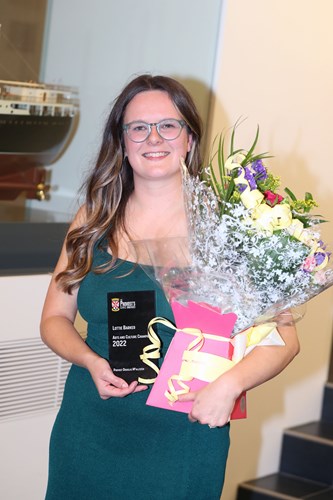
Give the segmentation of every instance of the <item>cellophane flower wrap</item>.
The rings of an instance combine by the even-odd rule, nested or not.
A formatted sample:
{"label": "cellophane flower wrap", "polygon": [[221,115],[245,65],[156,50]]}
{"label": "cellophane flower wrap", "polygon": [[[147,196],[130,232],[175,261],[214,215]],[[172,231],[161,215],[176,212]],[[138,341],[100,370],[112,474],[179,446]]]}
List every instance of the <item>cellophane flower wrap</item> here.
{"label": "cellophane flower wrap", "polygon": [[[225,139],[220,137],[216,154],[200,178],[190,176],[185,163],[181,161],[184,197],[188,221],[188,236],[184,238],[165,238],[135,242],[139,262],[149,274],[153,273],[161,285],[170,303],[175,319],[175,333],[148,398],[146,404],[188,413],[193,402],[178,402],[179,395],[198,389],[217,378],[237,363],[254,348],[264,345],[282,346],[284,342],[275,327],[296,320],[291,308],[300,306],[333,284],[333,271],[329,252],[320,235],[321,216],[311,215],[316,205],[311,194],[307,192],[303,200],[298,200],[290,189],[285,188],[283,195],[278,192],[279,179],[268,170],[265,164],[268,154],[255,154],[259,128],[249,151],[234,148],[235,127],[231,136],[229,155],[225,154]],[[230,418],[246,418],[246,395],[242,394],[235,403]],[[150,332],[152,324],[165,323],[165,319],[156,317],[148,325],[149,337],[152,343],[147,349],[154,349],[159,342],[154,332]]]}
{"label": "cellophane flower wrap", "polygon": [[201,276],[200,281],[189,286],[196,288],[196,293],[206,297],[206,301],[220,306],[222,311],[231,310],[239,316],[233,333],[237,333],[254,324],[272,320],[283,323],[285,318],[290,318],[290,310],[304,304],[333,284],[333,272],[330,252],[321,238],[320,225],[324,221],[320,216],[311,214],[317,205],[310,193],[306,193],[304,199],[298,199],[289,188],[285,188],[283,196],[278,190],[280,186],[279,178],[270,172],[266,166],[267,154],[255,154],[259,133],[259,127],[254,142],[248,151],[234,148],[235,128],[231,135],[229,155],[225,154],[225,140],[220,136],[217,152],[204,173],[204,179],[199,180],[188,175],[185,164],[182,164],[186,206],[189,222],[189,244],[191,265]]}
{"label": "cellophane flower wrap", "polygon": [[290,310],[305,303],[333,284],[333,273],[331,255],[322,239],[319,228],[324,219],[311,213],[317,205],[310,193],[306,193],[304,199],[298,199],[290,189],[285,188],[283,196],[279,191],[280,181],[266,166],[267,154],[255,154],[259,133],[259,127],[254,142],[248,151],[234,148],[235,127],[231,134],[229,154],[225,154],[225,139],[221,136],[218,142],[217,151],[200,178],[188,175],[185,163],[181,162],[185,202],[189,226],[189,238],[168,238],[143,242],[149,263],[153,265],[155,276],[162,286],[170,302],[175,301],[185,304],[190,300],[216,307],[223,313],[234,312],[237,316],[233,335],[253,325],[273,321],[281,324],[286,317],[290,322]]}

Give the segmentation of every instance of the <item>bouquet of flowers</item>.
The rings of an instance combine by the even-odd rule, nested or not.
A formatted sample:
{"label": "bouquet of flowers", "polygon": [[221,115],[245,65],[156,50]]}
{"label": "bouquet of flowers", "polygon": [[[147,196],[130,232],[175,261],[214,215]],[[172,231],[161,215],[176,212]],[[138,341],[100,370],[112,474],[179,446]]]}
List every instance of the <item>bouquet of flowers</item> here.
{"label": "bouquet of flowers", "polygon": [[[189,222],[191,266],[200,270],[203,285],[195,285],[197,292],[206,295],[206,300],[210,302],[205,286],[213,290],[214,296],[219,296],[222,309],[231,308],[238,316],[235,328],[236,333],[253,324],[279,317],[279,321],[284,321],[282,312],[303,304],[333,284],[333,272],[330,253],[320,236],[319,226],[324,220],[311,212],[317,205],[310,193],[306,193],[304,200],[299,200],[290,189],[284,188],[285,196],[278,193],[279,179],[270,172],[264,164],[267,154],[254,154],[259,134],[259,127],[254,141],[249,151],[234,148],[235,128],[231,134],[230,153],[225,155],[225,139],[220,137],[217,152],[205,172],[205,178],[200,181],[188,175],[183,163],[184,192]],[[217,174],[212,166],[217,159]],[[168,273],[160,281],[168,282]]]}
{"label": "bouquet of flowers", "polygon": [[[333,284],[333,270],[329,252],[321,238],[318,226],[325,220],[311,213],[317,205],[310,193],[306,193],[304,200],[300,200],[286,187],[284,196],[278,193],[279,179],[266,168],[264,161],[270,156],[254,153],[259,134],[259,128],[249,151],[234,148],[235,129],[232,130],[229,155],[225,154],[225,139],[220,137],[217,151],[200,179],[189,175],[185,163],[181,162],[185,202],[189,225],[189,238],[173,238],[136,242],[139,263],[150,264],[142,267],[159,281],[171,305],[175,317],[176,333],[146,404],[170,409],[170,402],[177,402],[178,395],[213,380],[239,360],[257,345],[283,345],[282,340],[275,327],[282,323],[295,320],[296,315],[291,313],[291,309],[300,306]],[[237,401],[231,418],[244,418],[244,394]],[[190,408],[184,403],[179,403],[171,409],[187,412]],[[152,324],[165,321],[156,317]],[[217,161],[217,170],[212,164]]]}

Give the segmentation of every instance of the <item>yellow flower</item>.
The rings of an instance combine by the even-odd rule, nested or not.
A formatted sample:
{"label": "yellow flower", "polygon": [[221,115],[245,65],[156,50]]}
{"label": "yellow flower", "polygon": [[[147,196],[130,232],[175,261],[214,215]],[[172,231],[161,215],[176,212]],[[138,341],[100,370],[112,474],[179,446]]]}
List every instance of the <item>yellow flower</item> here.
{"label": "yellow flower", "polygon": [[291,225],[292,221],[292,214],[289,205],[285,204],[276,204],[272,209],[273,225],[276,231],[278,229],[283,229],[287,228]]}
{"label": "yellow flower", "polygon": [[265,204],[261,204],[253,210],[252,215],[253,222],[255,226],[260,230],[265,232],[268,236],[272,235],[274,231],[282,229],[288,228],[292,222],[292,215],[289,206],[284,204],[279,204],[272,207]]}
{"label": "yellow flower", "polygon": [[293,219],[291,224],[288,228],[288,231],[290,235],[301,241],[302,241],[302,235],[304,231],[304,227],[303,223],[299,220],[297,219]]}
{"label": "yellow flower", "polygon": [[236,168],[240,168],[242,163],[246,157],[243,153],[236,153],[228,157],[225,163],[225,169],[230,171]]}
{"label": "yellow flower", "polygon": [[259,206],[264,198],[264,195],[257,189],[252,190],[251,191],[249,187],[247,187],[240,196],[242,202],[247,209],[253,209]]}
{"label": "yellow flower", "polygon": [[290,234],[307,246],[314,249],[318,248],[318,241],[317,237],[313,234],[313,232],[305,228],[304,227],[303,223],[297,219],[293,219],[291,225],[287,228],[289,233]]}
{"label": "yellow flower", "polygon": [[261,204],[253,210],[252,215],[253,223],[256,228],[260,231],[264,231],[268,236],[272,235],[274,230],[272,222],[272,213],[271,215],[272,208],[265,204]]}

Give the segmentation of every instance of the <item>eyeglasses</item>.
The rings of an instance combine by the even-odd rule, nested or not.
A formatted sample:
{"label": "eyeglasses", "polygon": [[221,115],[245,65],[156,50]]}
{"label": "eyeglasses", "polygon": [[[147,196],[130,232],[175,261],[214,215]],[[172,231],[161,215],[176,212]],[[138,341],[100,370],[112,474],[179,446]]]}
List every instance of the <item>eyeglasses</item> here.
{"label": "eyeglasses", "polygon": [[123,125],[123,130],[125,130],[130,140],[137,143],[144,142],[148,138],[152,131],[152,127],[155,126],[158,133],[161,138],[169,141],[177,139],[186,123],[184,120],[170,119],[164,119],[157,123],[147,123],[143,121],[134,121],[130,123]]}

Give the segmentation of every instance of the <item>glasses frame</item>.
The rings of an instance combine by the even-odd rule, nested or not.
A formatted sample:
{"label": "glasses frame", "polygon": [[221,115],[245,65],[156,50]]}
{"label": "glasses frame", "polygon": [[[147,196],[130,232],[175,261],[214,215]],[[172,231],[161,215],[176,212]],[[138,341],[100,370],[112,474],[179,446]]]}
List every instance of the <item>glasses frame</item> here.
{"label": "glasses frame", "polygon": [[[158,134],[163,140],[171,141],[177,139],[180,135],[183,129],[187,124],[184,120],[180,120],[175,118],[167,118],[157,122],[153,123],[149,123],[142,120],[136,120],[129,123],[123,125],[123,129],[127,134],[128,137],[132,142],[139,143],[143,142],[147,140],[151,134],[152,130],[152,127],[155,126]],[[159,129],[162,122],[172,121],[170,120],[177,122],[180,126],[179,132],[177,136],[172,139],[168,139],[164,137],[161,134]],[[144,139],[140,140],[133,140],[130,136],[128,132],[129,127],[136,123],[141,123],[148,126],[148,133],[147,135]]]}

